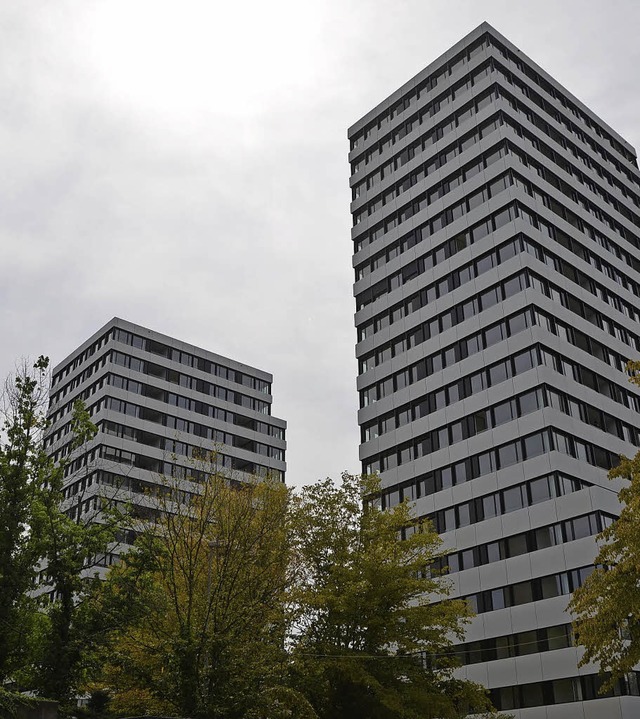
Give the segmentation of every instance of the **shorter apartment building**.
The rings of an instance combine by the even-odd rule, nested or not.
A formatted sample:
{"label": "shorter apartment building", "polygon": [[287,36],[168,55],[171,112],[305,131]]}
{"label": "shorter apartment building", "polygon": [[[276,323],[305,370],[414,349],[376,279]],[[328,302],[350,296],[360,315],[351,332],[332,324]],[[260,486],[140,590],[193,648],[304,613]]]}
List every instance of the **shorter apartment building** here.
{"label": "shorter apartment building", "polygon": [[[102,501],[128,503],[135,517],[154,519],[153,491],[170,477],[194,488],[210,466],[202,457],[214,457],[216,466],[234,481],[246,481],[256,477],[270,477],[285,482],[286,422],[271,415],[273,377],[269,373],[115,317],[53,368],[48,416],[50,424],[45,437],[45,450],[56,462],[66,458],[63,507],[71,518],[86,521],[99,516]],[[94,439],[81,448],[73,449],[72,417],[75,400],[82,400],[98,430]],[[104,568],[113,563],[123,548],[134,541],[135,533],[123,530],[119,545],[95,563]]]}

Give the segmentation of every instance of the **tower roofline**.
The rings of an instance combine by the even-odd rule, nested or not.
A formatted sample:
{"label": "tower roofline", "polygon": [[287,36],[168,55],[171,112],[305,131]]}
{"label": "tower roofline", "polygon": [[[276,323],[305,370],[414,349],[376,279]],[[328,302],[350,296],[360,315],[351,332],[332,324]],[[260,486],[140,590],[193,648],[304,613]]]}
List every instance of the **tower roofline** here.
{"label": "tower roofline", "polygon": [[544,78],[550,84],[568,98],[596,124],[604,129],[623,145],[630,152],[637,157],[636,149],[631,144],[553,77],[497,30],[488,21],[484,21],[465,36],[405,83],[398,89],[389,95],[371,110],[350,126],[347,133],[350,138],[362,129],[376,117],[394,104],[408,92],[418,85],[436,70],[457,55],[459,52],[485,34],[489,34],[515,54]]}
{"label": "tower roofline", "polygon": [[109,330],[116,327],[146,337],[151,337],[172,347],[204,358],[235,370],[241,371],[266,381],[273,382],[273,374],[218,354],[184,341],[180,340],[127,320],[114,316],[84,342],[53,367],[52,373],[55,374],[70,363],[74,358],[81,354]]}

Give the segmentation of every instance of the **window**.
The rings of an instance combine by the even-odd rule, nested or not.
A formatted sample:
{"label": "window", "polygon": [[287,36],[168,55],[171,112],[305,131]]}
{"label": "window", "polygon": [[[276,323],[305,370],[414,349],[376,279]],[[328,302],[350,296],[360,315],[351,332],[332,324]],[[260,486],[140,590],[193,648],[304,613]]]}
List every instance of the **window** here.
{"label": "window", "polygon": [[543,685],[539,682],[522,685],[521,690],[521,701],[519,706],[523,708],[542,706],[545,702],[543,692]]}
{"label": "window", "polygon": [[552,682],[554,704],[559,704],[581,700],[581,694],[579,690],[579,685],[574,679],[560,679]]}
{"label": "window", "polygon": [[495,471],[495,463],[493,450],[482,454],[478,456],[478,461],[479,475],[481,476],[489,473]]}
{"label": "window", "polygon": [[504,591],[502,588],[494,590],[490,592],[490,606],[492,610],[496,610],[505,608],[507,606],[505,602]]}
{"label": "window", "polygon": [[[461,527],[468,526],[471,522],[470,505],[467,503],[458,506],[458,526]],[[467,560],[465,560],[465,568],[468,568],[474,566],[473,562],[472,557],[467,557]],[[463,557],[469,553],[467,552],[462,552]],[[472,550],[469,550],[470,553]]]}
{"label": "window", "polygon": [[512,443],[499,448],[499,468],[502,469],[514,465],[520,461],[519,443]]}
{"label": "window", "polygon": [[485,375],[483,371],[474,375],[470,378],[471,390],[471,394],[475,394],[485,389]]}
{"label": "window", "polygon": [[480,296],[480,305],[483,311],[485,311],[496,304],[501,300],[500,295],[499,288],[491,288]]}
{"label": "window", "polygon": [[444,531],[451,531],[456,528],[455,513],[455,508],[450,508],[444,511]]}
{"label": "window", "polygon": [[486,189],[481,189],[472,195],[468,197],[468,204],[469,212],[479,206],[486,201],[487,197]]}
{"label": "window", "polygon": [[453,486],[453,473],[451,467],[446,467],[441,470],[441,488],[447,488]]}
{"label": "window", "polygon": [[575,540],[589,536],[598,531],[595,527],[592,528],[589,516],[584,516],[572,520],[567,523],[567,540]]}
{"label": "window", "polygon": [[501,362],[489,368],[489,381],[492,386],[509,379],[509,370],[508,366],[506,362]]}
{"label": "window", "polygon": [[473,229],[472,234],[474,242],[477,242],[487,235],[491,232],[491,220],[487,220],[478,225]]}
{"label": "window", "polygon": [[526,329],[529,325],[528,313],[526,311],[518,314],[510,318],[508,322],[509,330],[509,335],[512,336]]}
{"label": "window", "polygon": [[529,551],[527,541],[527,537],[526,533],[519,534],[509,537],[505,540],[507,556],[512,557],[527,553]]}
{"label": "window", "polygon": [[526,506],[526,500],[523,498],[522,487],[516,486],[502,491],[502,503],[504,512],[508,512],[517,510]]}
{"label": "window", "polygon": [[538,433],[525,438],[524,441],[524,450],[525,454],[524,459],[529,459],[543,454],[546,450],[545,433]]}
{"label": "window", "polygon": [[485,411],[481,411],[471,416],[470,420],[473,431],[472,434],[477,434],[487,430],[488,428],[487,415]]}
{"label": "window", "polygon": [[480,275],[488,271],[493,268],[495,264],[494,260],[493,253],[490,253],[476,261],[476,276]]}
{"label": "window", "polygon": [[501,512],[499,511],[498,494],[492,494],[482,498],[482,506],[483,514],[484,518],[489,518],[497,516]]}
{"label": "window", "polygon": [[461,570],[458,554],[451,554],[447,559],[447,564],[450,573],[454,573]]}
{"label": "window", "polygon": [[494,224],[496,231],[500,228],[505,225],[513,219],[513,212],[510,207],[498,213],[494,217]]}
{"label": "window", "polygon": [[548,649],[552,650],[564,648],[572,646],[571,635],[571,630],[562,624],[561,626],[550,627],[546,630]]}
{"label": "window", "polygon": [[533,601],[532,583],[529,581],[528,581],[515,584],[511,586],[512,605],[518,605],[528,603]]}
{"label": "window", "polygon": [[510,400],[493,407],[493,423],[495,427],[505,423],[510,422],[513,418],[513,410],[512,401]]}
{"label": "window", "polygon": [[484,333],[485,341],[485,346],[489,347],[503,340],[504,338],[503,325],[501,323],[487,329]]}
{"label": "window", "polygon": [[537,411],[542,404],[538,395],[538,391],[534,390],[520,396],[518,400],[520,410],[519,414],[522,416]]}
{"label": "window", "polygon": [[535,530],[534,534],[535,540],[535,546],[536,550],[544,549],[556,545],[556,540],[555,533],[552,527],[545,527]]}
{"label": "window", "polygon": [[501,546],[500,542],[493,542],[486,545],[486,558],[488,563],[499,561],[503,558],[503,554],[501,550]]}
{"label": "window", "polygon": [[467,463],[465,460],[454,465],[453,470],[454,468],[455,482],[456,484],[460,484],[465,482],[469,479],[467,469]]}
{"label": "window", "polygon": [[520,292],[522,288],[521,283],[521,277],[522,276],[518,275],[506,281],[503,285],[504,298],[507,299],[511,297]]}
{"label": "window", "polygon": [[451,425],[450,429],[451,437],[451,444],[461,441],[464,437],[463,430],[463,425],[462,420]]}
{"label": "window", "polygon": [[529,484],[529,491],[531,499],[531,504],[536,504],[547,500],[555,496],[553,489],[553,477],[543,477],[533,480]]}
{"label": "window", "polygon": [[560,576],[553,575],[540,578],[540,584],[541,598],[543,599],[552,598],[563,594],[560,581]]}

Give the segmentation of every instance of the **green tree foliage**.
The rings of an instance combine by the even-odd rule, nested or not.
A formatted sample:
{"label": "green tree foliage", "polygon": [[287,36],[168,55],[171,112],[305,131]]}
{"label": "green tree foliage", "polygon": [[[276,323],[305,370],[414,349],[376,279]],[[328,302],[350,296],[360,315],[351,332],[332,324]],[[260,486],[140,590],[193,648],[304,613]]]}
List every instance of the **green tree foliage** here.
{"label": "green tree foliage", "polygon": [[[77,400],[74,404],[71,427],[73,438],[69,458],[56,466],[50,466],[43,489],[39,494],[34,511],[40,537],[41,555],[49,583],[55,590],[55,601],[46,603],[40,617],[30,683],[41,695],[53,698],[64,704],[72,702],[84,680],[84,673],[92,658],[93,628],[85,619],[85,604],[99,586],[95,563],[114,543],[118,527],[125,519],[110,503],[108,497],[101,497],[94,509],[92,501],[88,511],[79,511],[83,506],[83,492],[74,495],[73,504],[79,508],[71,517],[67,514],[63,490],[64,470],[66,463],[84,454],[97,432],[82,401]],[[86,479],[92,471],[91,463],[87,463],[82,472],[75,475],[76,482]]]}
{"label": "green tree foliage", "polygon": [[45,423],[44,411],[47,393],[47,378],[48,360],[41,356],[30,371],[25,365],[5,386],[3,408],[4,420],[0,450],[0,684],[15,672],[25,662],[24,653],[35,616],[35,607],[27,592],[33,587],[35,566],[40,550],[38,539],[33,532],[35,502],[49,472],[50,464],[42,449],[41,439]]}
{"label": "green tree foliage", "polygon": [[[48,394],[48,358],[40,357],[31,370],[25,366],[6,383],[3,399],[4,422],[0,447],[0,682],[11,678],[49,698],[69,703],[83,674],[81,670],[89,655],[89,635],[82,628],[83,599],[93,590],[92,563],[100,553],[104,553],[114,537],[114,517],[100,508],[72,519],[64,511],[63,481],[66,462],[82,454],[97,431],[81,401],[75,404],[72,425],[72,454],[56,466],[43,449],[43,434],[47,426],[46,409]],[[44,568],[49,583],[56,593],[54,602],[37,599],[36,574]]]}
{"label": "green tree foliage", "polygon": [[[603,531],[598,537],[602,544],[595,561],[597,567],[572,597],[569,608],[575,617],[574,628],[579,641],[586,649],[581,663],[593,662],[599,665],[601,673],[611,674],[603,686],[603,691],[611,687],[616,680],[629,671],[640,661],[640,452],[632,458],[622,457],[619,465],[610,471],[609,478],[622,478],[630,481],[620,492],[619,497],[624,504],[619,518]],[[630,362],[628,368],[631,373],[631,382],[640,386],[640,362]]]}
{"label": "green tree foliage", "polygon": [[455,639],[461,639],[471,611],[465,601],[446,599],[449,591],[447,580],[429,569],[441,554],[441,540],[428,522],[415,522],[407,502],[382,512],[375,502],[362,501],[366,497],[374,497],[379,489],[376,479],[343,475],[341,487],[327,479],[303,490],[292,505],[292,525],[294,532],[295,581],[290,594],[292,675],[294,686],[308,698],[320,719],[399,719],[460,716],[491,709],[484,690],[477,685],[453,678],[456,663],[451,650]]}
{"label": "green tree foliage", "polygon": [[492,710],[485,691],[476,684],[455,679],[454,639],[460,639],[471,611],[465,601],[448,599],[448,582],[428,569],[441,554],[440,541],[430,525],[415,522],[407,503],[385,512],[362,500],[377,493],[378,482],[345,475],[339,488],[327,479],[295,496],[279,483],[259,482],[240,485],[215,472],[198,486],[169,478],[149,501],[160,511],[153,526],[147,526],[120,566],[112,569],[93,606],[108,635],[101,682],[93,686],[110,692],[110,711],[125,714],[172,713],[187,716],[233,719],[326,718],[372,719],[451,718]]}
{"label": "green tree foliage", "polygon": [[284,694],[270,691],[282,684],[284,654],[283,599],[287,582],[288,534],[286,530],[287,489],[280,483],[265,481],[239,485],[214,471],[199,485],[166,477],[160,490],[148,500],[157,512],[157,523],[142,531],[134,549],[125,555],[122,564],[112,570],[95,609],[110,628],[102,683],[112,691],[111,709],[126,712],[171,712],[186,716],[230,719],[261,716],[260,711],[282,704]]}

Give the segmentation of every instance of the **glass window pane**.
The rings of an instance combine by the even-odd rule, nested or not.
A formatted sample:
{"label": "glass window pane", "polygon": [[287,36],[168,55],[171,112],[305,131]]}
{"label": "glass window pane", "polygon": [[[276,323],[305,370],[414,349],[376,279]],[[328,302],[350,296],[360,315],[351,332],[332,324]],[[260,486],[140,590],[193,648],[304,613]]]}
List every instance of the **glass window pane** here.
{"label": "glass window pane", "polygon": [[504,592],[502,588],[498,589],[492,590],[490,594],[491,598],[491,606],[492,610],[496,610],[505,608],[505,603]]}
{"label": "glass window pane", "polygon": [[526,534],[521,534],[506,538],[507,554],[508,557],[516,556],[528,553],[528,548]]}
{"label": "glass window pane", "polygon": [[505,513],[506,512],[514,511],[527,505],[523,500],[522,493],[522,489],[520,486],[516,486],[502,491],[502,500]]}
{"label": "glass window pane", "polygon": [[486,545],[487,559],[488,563],[499,561],[504,558],[502,550],[502,546],[500,542],[496,541]]}
{"label": "glass window pane", "polygon": [[520,292],[521,290],[521,279],[519,275],[512,278],[505,282],[503,286],[504,298],[507,299]]}
{"label": "glass window pane", "polygon": [[544,453],[545,449],[544,434],[540,433],[525,438],[524,443],[525,455],[524,459],[529,459],[533,457],[538,456]]}
{"label": "glass window pane", "polygon": [[485,346],[489,347],[501,341],[504,337],[502,324],[499,324],[486,330],[484,334],[485,340]]}
{"label": "glass window pane", "polygon": [[509,400],[494,407],[493,411],[494,419],[494,426],[498,426],[505,423],[510,422],[513,418],[513,413],[512,402]]}
{"label": "glass window pane", "polygon": [[464,437],[463,436],[463,424],[461,420],[451,425],[450,429],[451,435],[451,444],[461,441]]}
{"label": "glass window pane", "polygon": [[486,413],[487,412],[483,411],[475,414],[471,416],[472,428],[476,434],[480,433],[488,429],[488,423]]}
{"label": "glass window pane", "polygon": [[559,679],[552,682],[554,702],[556,704],[571,702],[579,700],[580,696],[574,679]]}
{"label": "glass window pane", "polygon": [[547,637],[548,649],[552,650],[564,648],[572,646],[571,635],[571,629],[563,625],[562,626],[550,627],[546,630]]}
{"label": "glass window pane", "polygon": [[492,494],[482,498],[482,506],[484,518],[489,518],[497,516],[499,514],[498,503],[498,495]]}
{"label": "glass window pane", "polygon": [[529,484],[529,491],[532,505],[549,499],[554,496],[552,489],[553,478],[546,476],[531,481]]}
{"label": "glass window pane", "polygon": [[536,653],[540,651],[540,646],[538,640],[536,630],[531,630],[533,631],[522,632],[517,635],[517,654],[522,655]]}
{"label": "glass window pane", "polygon": [[474,549],[470,549],[464,551],[460,553],[461,564],[462,568],[467,569],[473,568],[476,564],[474,556]]}
{"label": "glass window pane", "polygon": [[511,658],[514,655],[512,641],[512,637],[506,636],[502,637],[497,637],[495,640],[495,659]]}
{"label": "glass window pane", "polygon": [[513,358],[514,362],[515,370],[516,374],[520,374],[530,369],[534,366],[534,362],[531,349],[517,355]]}
{"label": "glass window pane", "polygon": [[530,581],[526,581],[515,584],[511,586],[511,592],[514,606],[527,603],[533,601],[533,596],[532,585]]}
{"label": "glass window pane", "polygon": [[507,360],[494,366],[489,369],[489,377],[491,386],[501,383],[511,376],[510,366]]}
{"label": "glass window pane", "polygon": [[478,457],[479,469],[480,475],[482,475],[495,471],[494,454],[492,450],[483,454]]}
{"label": "glass window pane", "polygon": [[534,412],[543,404],[539,401],[538,392],[535,390],[522,395],[519,397],[520,415],[521,416]]}
{"label": "glass window pane", "polygon": [[559,578],[554,575],[545,577],[540,580],[541,592],[542,598],[545,599],[560,596],[562,593]]}
{"label": "glass window pane", "polygon": [[455,479],[455,484],[460,484],[466,482],[468,478],[467,465],[466,461],[462,461],[453,466],[454,473]]}
{"label": "glass window pane", "polygon": [[529,323],[529,318],[528,311],[524,311],[510,318],[508,322],[509,330],[509,336],[512,336],[522,331],[528,327]]}
{"label": "glass window pane", "polygon": [[504,446],[499,449],[499,468],[502,469],[514,465],[520,461],[519,442],[515,442]]}
{"label": "glass window pane", "polygon": [[555,545],[555,533],[551,527],[545,527],[535,530],[535,546],[538,550],[550,547]]}
{"label": "glass window pane", "polygon": [[530,707],[535,707],[544,705],[545,703],[543,695],[543,685],[539,682],[521,685],[521,707],[525,708]]}
{"label": "glass window pane", "polygon": [[589,518],[588,516],[584,516],[575,519],[570,522],[571,528],[571,539],[575,539],[575,540],[589,536],[592,534]]}
{"label": "glass window pane", "polygon": [[461,527],[467,526],[471,523],[470,506],[468,503],[466,503],[458,506],[458,526]]}
{"label": "glass window pane", "polygon": [[453,486],[453,475],[451,467],[446,467],[441,470],[441,488],[447,488]]}

